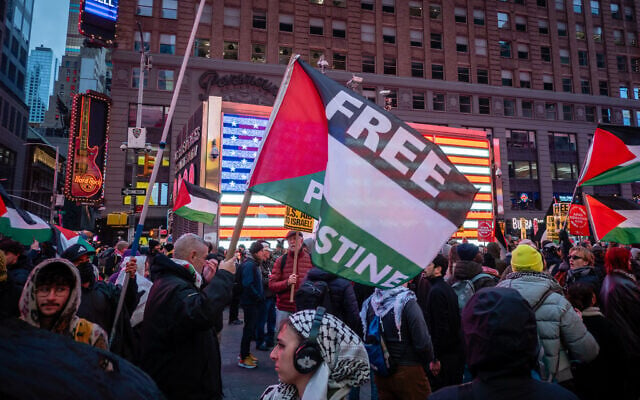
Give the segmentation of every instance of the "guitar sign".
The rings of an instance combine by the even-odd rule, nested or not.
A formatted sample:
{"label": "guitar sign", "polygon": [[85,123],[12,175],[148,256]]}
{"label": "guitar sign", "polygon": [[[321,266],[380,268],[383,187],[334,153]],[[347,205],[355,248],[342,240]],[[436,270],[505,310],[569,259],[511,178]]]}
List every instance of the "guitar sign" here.
{"label": "guitar sign", "polygon": [[99,192],[102,184],[102,173],[96,163],[96,159],[98,152],[98,146],[89,147],[88,142],[89,120],[91,104],[91,98],[85,95],[82,100],[81,114],[79,132],[76,142],[74,157],[73,176],[71,188],[71,192],[72,196],[81,197],[91,197]]}

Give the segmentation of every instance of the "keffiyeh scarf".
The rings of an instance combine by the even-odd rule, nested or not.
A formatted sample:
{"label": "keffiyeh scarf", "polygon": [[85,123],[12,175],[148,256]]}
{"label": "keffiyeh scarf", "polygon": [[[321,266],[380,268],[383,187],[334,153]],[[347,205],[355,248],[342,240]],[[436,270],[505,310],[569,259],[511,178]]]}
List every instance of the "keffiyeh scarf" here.
{"label": "keffiyeh scarf", "polygon": [[414,292],[402,286],[391,289],[382,290],[377,287],[373,294],[368,298],[364,302],[360,313],[360,317],[363,324],[363,332],[367,332],[367,312],[370,304],[376,316],[381,319],[393,309],[395,325],[398,331],[399,339],[402,340],[401,335],[401,331],[402,311],[409,300],[416,299]]}

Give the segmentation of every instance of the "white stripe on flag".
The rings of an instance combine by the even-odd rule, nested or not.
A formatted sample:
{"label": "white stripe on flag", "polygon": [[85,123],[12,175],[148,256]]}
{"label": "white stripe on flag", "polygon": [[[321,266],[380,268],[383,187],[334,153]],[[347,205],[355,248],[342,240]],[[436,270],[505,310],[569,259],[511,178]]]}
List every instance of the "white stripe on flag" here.
{"label": "white stripe on flag", "polygon": [[324,195],[329,205],[340,214],[362,229],[422,268],[426,267],[448,237],[456,231],[457,227],[446,218],[417,199],[373,166],[329,135],[329,160],[325,176]]}
{"label": "white stripe on flag", "polygon": [[186,204],[185,207],[194,210],[213,214],[217,214],[217,210],[218,206],[216,202],[206,199],[195,197],[194,195],[190,195],[191,200],[190,203]]}
{"label": "white stripe on flag", "polygon": [[11,222],[11,227],[15,229],[37,230],[42,229],[50,229],[47,223],[39,217],[27,211],[27,213],[36,223],[32,225],[28,224],[20,215],[15,209],[7,207],[7,212],[1,217],[8,218]]}
{"label": "white stripe on flag", "polygon": [[628,219],[616,227],[618,228],[640,228],[640,210],[613,210]]}

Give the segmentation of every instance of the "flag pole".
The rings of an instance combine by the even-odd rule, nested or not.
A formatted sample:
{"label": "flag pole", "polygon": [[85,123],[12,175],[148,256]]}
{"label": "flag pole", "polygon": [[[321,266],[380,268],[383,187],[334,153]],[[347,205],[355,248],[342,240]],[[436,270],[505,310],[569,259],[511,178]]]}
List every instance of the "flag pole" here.
{"label": "flag pole", "polygon": [[249,206],[252,192],[246,188],[239,212],[237,217],[236,222],[225,260],[228,260],[234,257],[234,255],[236,248],[244,222],[245,217]]}
{"label": "flag pole", "polygon": [[[298,242],[298,231],[295,231],[294,259],[293,264],[293,275],[297,275],[298,260],[298,256],[300,249],[301,251],[301,245],[299,249]],[[290,293],[290,301],[292,302],[294,301],[295,289],[295,288],[297,284],[297,280],[295,284],[291,286]]]}
{"label": "flag pole", "polygon": [[575,185],[570,204],[563,226],[562,230],[565,230],[576,193],[579,186],[584,173],[585,173],[584,169],[591,155],[594,150],[593,145],[594,147],[594,142],[592,139],[587,155],[583,161],[580,174]]}
{"label": "flag pole", "polygon": [[[136,227],[135,233],[131,249],[132,256],[135,256],[139,246],[139,242],[142,232],[148,211],[150,199],[153,187],[155,183],[166,145],[168,131],[172,121],[177,101],[182,84],[189,57],[192,51],[196,33],[203,11],[206,0],[200,0],[199,6],[190,35],[181,66],[168,113],[163,129],[162,135],[159,144],[152,173],[149,180],[148,187],[140,218]],[[114,319],[113,326],[109,340],[109,348],[111,348],[117,327],[119,316],[122,310],[129,279],[124,279]],[[141,77],[139,84],[143,85],[143,77]],[[143,48],[145,43],[142,43]]]}

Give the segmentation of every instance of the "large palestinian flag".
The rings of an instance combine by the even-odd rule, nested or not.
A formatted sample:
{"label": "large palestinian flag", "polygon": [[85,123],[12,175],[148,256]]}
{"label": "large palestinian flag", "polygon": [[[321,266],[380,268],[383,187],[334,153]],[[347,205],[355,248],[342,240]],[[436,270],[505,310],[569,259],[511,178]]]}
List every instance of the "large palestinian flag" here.
{"label": "large palestinian flag", "polygon": [[578,181],[578,185],[604,185],[640,181],[640,128],[609,125],[599,125],[596,130],[582,170]]}
{"label": "large palestinian flag", "polygon": [[595,237],[598,240],[615,242],[623,244],[633,244],[640,243],[640,205],[634,202],[614,196],[592,196],[584,194],[585,197],[589,220]]}
{"label": "large palestinian flag", "polygon": [[395,287],[409,280],[429,264],[444,243],[463,222],[477,190],[455,167],[438,147],[395,116],[363,97],[328,78],[294,55],[289,64],[249,184],[250,190],[269,196],[319,219],[313,261],[323,269],[354,281],[383,288]]}
{"label": "large palestinian flag", "polygon": [[16,207],[1,184],[0,187],[0,234],[19,242],[24,245],[31,245],[34,240],[41,242],[50,240],[52,236],[52,232],[50,227],[44,220],[33,214]]}
{"label": "large palestinian flag", "polygon": [[178,192],[175,202],[173,210],[175,214],[190,221],[201,222],[207,224],[212,225],[218,212],[219,193],[215,191],[198,186],[187,182],[183,180]]}
{"label": "large palestinian flag", "polygon": [[86,248],[89,251],[95,252],[95,249],[83,236],[76,232],[62,227],[57,225],[52,225],[55,233],[57,250],[58,254],[62,254],[66,249],[75,244],[79,244]]}

